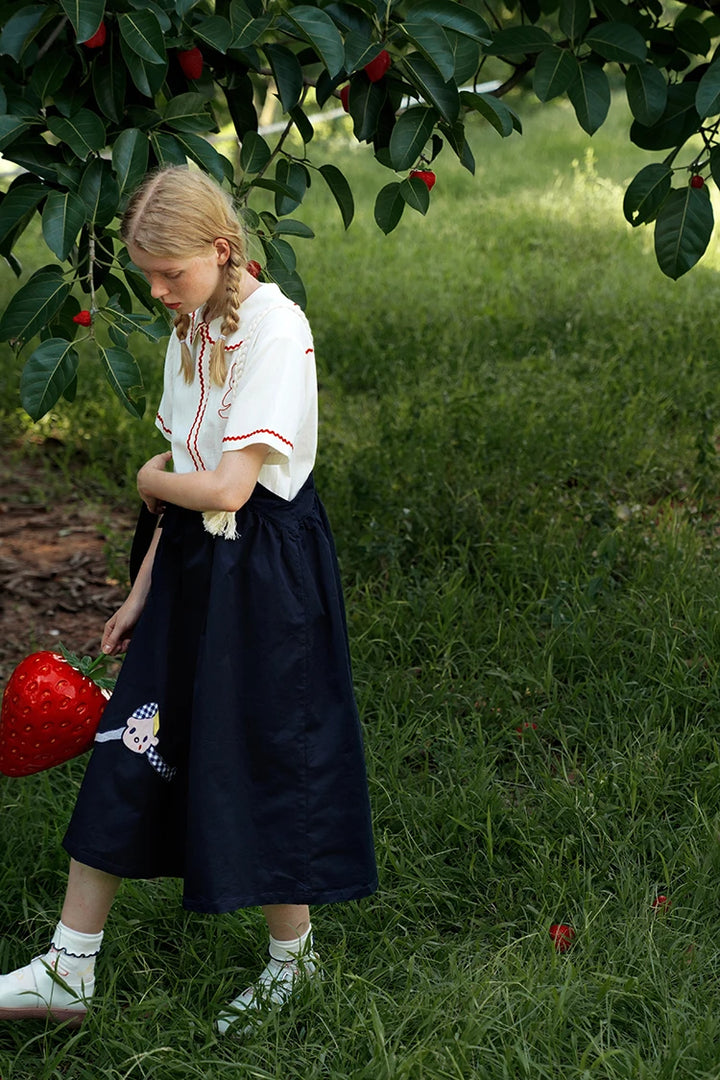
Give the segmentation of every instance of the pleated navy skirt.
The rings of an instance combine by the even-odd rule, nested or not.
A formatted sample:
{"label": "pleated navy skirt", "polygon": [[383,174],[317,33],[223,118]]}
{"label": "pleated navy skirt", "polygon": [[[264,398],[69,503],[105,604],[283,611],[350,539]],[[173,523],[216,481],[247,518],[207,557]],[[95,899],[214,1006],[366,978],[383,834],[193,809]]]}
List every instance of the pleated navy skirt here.
{"label": "pleated navy skirt", "polygon": [[317,904],[358,898],[373,892],[377,884],[362,739],[352,684],[344,608],[334,545],[325,513],[310,479],[290,503],[259,486],[237,516],[239,539],[229,541],[206,533],[200,513],[169,506],[164,516],[149,596],[103,719],[64,841],[65,848],[77,861],[124,878],[172,876],[184,879],[183,905],[192,911],[223,912],[246,906],[281,903]]}

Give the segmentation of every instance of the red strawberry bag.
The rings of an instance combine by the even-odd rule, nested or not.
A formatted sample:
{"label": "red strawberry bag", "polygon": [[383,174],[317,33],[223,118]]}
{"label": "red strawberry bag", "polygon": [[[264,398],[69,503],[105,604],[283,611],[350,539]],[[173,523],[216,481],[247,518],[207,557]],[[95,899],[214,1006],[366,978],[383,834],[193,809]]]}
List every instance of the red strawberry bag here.
{"label": "red strawberry bag", "polygon": [[95,661],[86,656],[81,660],[62,650],[62,652],[41,651],[30,655],[19,664],[10,677],[4,691],[0,713],[0,773],[13,777],[25,776],[53,767],[87,751],[92,743],[114,681],[97,670],[106,665],[107,658],[102,656]]}

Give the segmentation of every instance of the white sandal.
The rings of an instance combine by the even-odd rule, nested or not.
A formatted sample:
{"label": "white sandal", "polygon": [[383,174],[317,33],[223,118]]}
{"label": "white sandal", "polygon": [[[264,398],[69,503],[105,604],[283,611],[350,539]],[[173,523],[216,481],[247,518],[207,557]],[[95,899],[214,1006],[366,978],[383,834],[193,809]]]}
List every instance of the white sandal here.
{"label": "white sandal", "polygon": [[39,1019],[51,1019],[57,1022],[66,1022],[72,1027],[79,1027],[85,1017],[94,989],[94,978],[84,982],[77,988],[70,987],[58,971],[59,956],[52,966],[43,955],[32,960],[30,964],[0,977],[0,1020]]}
{"label": "white sandal", "polygon": [[[252,1031],[273,1011],[282,1008],[296,992],[300,985],[320,976],[319,961],[315,952],[309,952],[305,955],[291,960],[279,961],[271,957],[257,981],[242,992],[218,1016],[216,1026],[219,1033],[224,1035],[230,1028],[246,1035]],[[238,1021],[250,1021],[241,1026]]]}

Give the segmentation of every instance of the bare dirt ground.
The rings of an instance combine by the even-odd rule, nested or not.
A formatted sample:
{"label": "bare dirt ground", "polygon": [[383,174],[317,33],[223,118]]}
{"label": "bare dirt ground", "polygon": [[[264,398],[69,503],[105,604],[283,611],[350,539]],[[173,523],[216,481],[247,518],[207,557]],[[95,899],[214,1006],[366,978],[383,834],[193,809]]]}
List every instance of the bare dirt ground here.
{"label": "bare dirt ground", "polygon": [[132,534],[134,523],[131,517],[72,495],[61,504],[43,500],[43,478],[38,468],[28,463],[20,472],[0,466],[0,690],[20,659],[37,650],[56,648],[59,642],[76,654],[98,655],[103,624],[124,599],[127,586],[109,575],[106,538],[108,529],[121,541]]}

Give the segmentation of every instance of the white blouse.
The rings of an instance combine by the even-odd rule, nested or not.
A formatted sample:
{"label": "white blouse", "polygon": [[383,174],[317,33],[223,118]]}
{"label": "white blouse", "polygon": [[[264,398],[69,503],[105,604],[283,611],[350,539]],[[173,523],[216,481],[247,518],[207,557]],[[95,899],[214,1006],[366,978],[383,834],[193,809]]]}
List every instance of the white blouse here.
{"label": "white blouse", "polygon": [[262,284],[240,306],[238,328],[226,341],[228,372],[223,388],[210,383],[209,372],[210,348],[220,334],[222,318],[204,323],[200,308],[192,314],[187,341],[196,368],[192,383],[186,383],[181,372],[181,345],[174,331],[166,352],[163,392],[155,423],[171,443],[175,473],[216,469],[224,452],[263,442],[270,450],[259,474],[259,483],[279,496],[290,501],[301,488],[313,468],[317,446],[317,388],[314,350],[311,329],[300,307],[286,297],[275,284]]}

